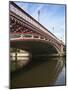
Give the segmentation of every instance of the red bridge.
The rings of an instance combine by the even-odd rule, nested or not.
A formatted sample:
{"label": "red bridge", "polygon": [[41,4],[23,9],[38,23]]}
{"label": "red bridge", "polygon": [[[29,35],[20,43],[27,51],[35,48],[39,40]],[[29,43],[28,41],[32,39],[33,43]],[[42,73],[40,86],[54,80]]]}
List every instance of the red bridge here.
{"label": "red bridge", "polygon": [[13,47],[28,51],[31,53],[36,55],[38,54],[53,55],[51,54],[55,55],[54,54],[61,56],[64,55],[64,45],[62,41],[60,40],[54,35],[46,28],[37,21],[22,9],[13,2],[10,2],[9,16],[10,22],[10,28],[9,26],[10,30],[10,47]]}

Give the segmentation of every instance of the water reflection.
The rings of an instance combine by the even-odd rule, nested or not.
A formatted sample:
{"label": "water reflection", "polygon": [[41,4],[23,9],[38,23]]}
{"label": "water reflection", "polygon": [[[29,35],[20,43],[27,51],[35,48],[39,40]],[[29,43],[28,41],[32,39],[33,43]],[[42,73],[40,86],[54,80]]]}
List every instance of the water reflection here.
{"label": "water reflection", "polygon": [[[11,87],[11,88],[15,88],[30,87],[42,86],[46,86],[61,85],[65,85],[65,69],[64,70],[65,66],[65,58],[60,57],[56,58],[58,57],[53,58],[41,57],[34,57],[30,60],[32,61],[27,65],[25,66],[27,67],[22,68],[18,71],[13,74],[11,74],[11,81],[10,79],[11,83],[10,81]],[[64,79],[61,78],[63,78],[64,76]]]}
{"label": "water reflection", "polygon": [[66,80],[65,73],[65,64],[64,67],[63,67],[61,71],[60,69],[60,72],[54,84],[55,85],[65,85],[66,81],[65,78]]}
{"label": "water reflection", "polygon": [[11,52],[10,55],[11,68],[11,70],[12,72],[17,70],[23,67],[28,64],[30,60],[29,61],[30,57],[30,53],[27,52],[23,50],[19,50],[15,52]]}

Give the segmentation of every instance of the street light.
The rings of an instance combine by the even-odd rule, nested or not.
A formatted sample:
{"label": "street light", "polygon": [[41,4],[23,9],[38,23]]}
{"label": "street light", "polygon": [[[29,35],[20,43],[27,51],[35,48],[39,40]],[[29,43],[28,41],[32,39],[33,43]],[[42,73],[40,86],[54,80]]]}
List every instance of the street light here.
{"label": "street light", "polygon": [[40,10],[38,10],[38,23],[40,20]]}
{"label": "street light", "polygon": [[53,27],[53,35],[54,33],[54,25]]}

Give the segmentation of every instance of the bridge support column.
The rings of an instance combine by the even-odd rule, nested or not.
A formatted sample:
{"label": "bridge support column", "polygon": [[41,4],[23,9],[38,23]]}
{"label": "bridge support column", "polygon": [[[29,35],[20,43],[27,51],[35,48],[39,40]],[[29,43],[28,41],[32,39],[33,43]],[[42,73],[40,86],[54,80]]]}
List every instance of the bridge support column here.
{"label": "bridge support column", "polygon": [[17,47],[15,50],[15,66],[17,70]]}
{"label": "bridge support column", "polygon": [[61,43],[60,53],[59,54],[60,56],[64,56],[64,54],[63,45]]}

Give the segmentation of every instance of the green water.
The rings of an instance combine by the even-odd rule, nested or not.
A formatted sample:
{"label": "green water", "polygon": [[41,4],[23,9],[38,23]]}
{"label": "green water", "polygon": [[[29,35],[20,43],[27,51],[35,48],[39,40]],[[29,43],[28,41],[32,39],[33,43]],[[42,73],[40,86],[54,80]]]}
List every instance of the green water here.
{"label": "green water", "polygon": [[10,75],[10,88],[22,88],[26,87],[24,88],[29,87],[36,87],[45,86],[43,87],[49,86],[64,85],[66,84],[65,79],[66,79],[65,72],[66,67],[64,66],[66,66],[65,63],[65,58],[59,57],[52,58],[44,57],[33,57],[30,61],[29,65],[28,63],[25,67],[23,67],[17,71],[16,72],[12,72]]}

